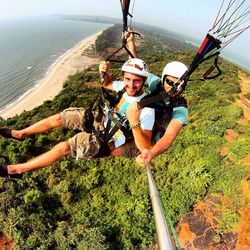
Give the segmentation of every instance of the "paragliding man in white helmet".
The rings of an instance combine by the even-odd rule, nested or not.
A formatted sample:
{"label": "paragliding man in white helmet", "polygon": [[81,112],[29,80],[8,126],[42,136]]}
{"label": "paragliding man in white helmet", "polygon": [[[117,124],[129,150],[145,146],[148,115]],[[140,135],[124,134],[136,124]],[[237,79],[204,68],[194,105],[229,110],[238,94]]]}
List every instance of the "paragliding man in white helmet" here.
{"label": "paragliding man in white helmet", "polygon": [[[153,104],[156,114],[153,139],[151,149],[140,149],[141,154],[137,156],[136,160],[139,165],[143,166],[150,163],[152,159],[158,156],[167,150],[172,144],[181,130],[181,129],[186,122],[188,114],[187,103],[186,99],[181,94],[186,85],[186,81],[180,81],[179,79],[186,71],[188,69],[186,65],[178,61],[174,61],[169,63],[164,67],[161,78],[153,74],[149,73],[146,84],[147,85],[152,96],[157,95],[164,92],[164,91],[168,93],[172,88],[174,84],[179,84],[176,91],[172,98],[160,100]],[[139,117],[141,111],[136,104],[132,104],[127,111],[128,121],[132,113],[133,115],[133,122],[137,123],[135,116]],[[138,57],[133,34],[131,28],[129,31],[131,34],[127,40],[127,46],[135,57]],[[136,141],[137,136],[134,132],[134,137]]]}
{"label": "paragliding man in white helmet", "polygon": [[[17,130],[6,128],[0,128],[0,135],[4,137],[18,140],[22,140],[26,137],[33,134],[44,132],[57,127],[64,127],[81,130],[82,132],[78,133],[67,141],[58,143],[55,147],[41,155],[36,157],[29,161],[24,163],[12,165],[0,165],[0,176],[7,178],[21,178],[23,172],[41,168],[50,165],[59,160],[63,157],[70,154],[78,159],[89,159],[111,155],[116,156],[122,155],[131,157],[135,155],[139,150],[133,151],[134,148],[133,143],[128,144],[130,148],[122,146],[126,143],[129,131],[140,129],[140,133],[137,137],[135,141],[140,150],[150,148],[152,135],[152,131],[155,119],[155,112],[153,108],[143,108],[138,118],[136,115],[136,122],[131,115],[130,123],[126,122],[126,109],[131,103],[140,101],[146,95],[142,88],[146,81],[148,74],[146,63],[140,59],[130,59],[122,66],[123,76],[123,81],[113,81],[109,73],[109,62],[102,62],[99,67],[101,75],[105,71],[104,83],[104,87],[117,91],[125,89],[124,93],[116,106],[106,114],[104,121],[104,130],[97,133],[90,133],[86,132],[85,122],[86,118],[86,113],[84,108],[69,108],[58,114],[51,116],[36,123],[22,130]],[[116,127],[115,133],[107,135],[105,132],[108,127],[110,132]]]}

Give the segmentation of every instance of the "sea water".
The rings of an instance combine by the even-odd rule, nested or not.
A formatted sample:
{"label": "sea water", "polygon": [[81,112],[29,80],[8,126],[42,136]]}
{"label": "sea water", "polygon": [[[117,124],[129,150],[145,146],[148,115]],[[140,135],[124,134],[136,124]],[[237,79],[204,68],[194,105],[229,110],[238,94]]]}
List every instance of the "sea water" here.
{"label": "sea water", "polygon": [[59,58],[80,41],[89,36],[107,28],[110,24],[106,24],[63,19],[58,17],[42,17],[44,18],[20,19],[0,21],[0,111],[5,109],[9,105],[39,85],[42,78],[44,78],[48,70],[55,62]]}

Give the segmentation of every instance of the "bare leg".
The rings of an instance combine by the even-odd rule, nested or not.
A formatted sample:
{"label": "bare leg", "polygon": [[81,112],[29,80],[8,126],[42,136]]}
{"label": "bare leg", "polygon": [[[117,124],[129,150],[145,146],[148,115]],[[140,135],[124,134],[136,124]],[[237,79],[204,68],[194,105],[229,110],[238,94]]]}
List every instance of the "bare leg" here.
{"label": "bare leg", "polygon": [[58,144],[53,148],[49,151],[41,155],[36,157],[25,163],[18,164],[14,165],[8,165],[8,173],[11,174],[19,174],[27,171],[41,168],[50,165],[59,160],[63,157],[69,154],[70,154],[70,146],[69,142],[65,141]]}
{"label": "bare leg", "polygon": [[62,120],[60,114],[56,114],[56,115],[51,116],[40,121],[24,129],[20,130],[12,130],[11,132],[12,136],[16,138],[21,139],[25,138],[25,137],[33,134],[40,133],[47,131],[53,128],[60,127],[62,127]]}

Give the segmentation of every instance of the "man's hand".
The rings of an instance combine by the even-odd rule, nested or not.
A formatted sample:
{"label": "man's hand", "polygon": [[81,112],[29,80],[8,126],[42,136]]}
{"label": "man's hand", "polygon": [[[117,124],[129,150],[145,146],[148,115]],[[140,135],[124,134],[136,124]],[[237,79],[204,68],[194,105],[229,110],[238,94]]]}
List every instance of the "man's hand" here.
{"label": "man's hand", "polygon": [[112,81],[112,74],[111,76],[109,72],[110,68],[110,64],[109,61],[101,61],[101,63],[99,65],[99,72],[101,77],[101,81],[102,81],[104,87],[109,89],[113,90],[112,83],[113,79]]}
{"label": "man's hand", "polygon": [[134,33],[132,29],[130,28],[129,27],[125,35],[126,37],[127,46],[129,50],[135,58],[139,58],[138,53],[136,47]]}
{"label": "man's hand", "polygon": [[132,42],[130,41],[134,42],[134,34],[132,28],[129,27],[125,35],[126,37],[127,42]]}
{"label": "man's hand", "polygon": [[104,74],[109,75],[110,64],[109,61],[101,61],[99,65],[99,72],[101,75],[102,76]]}
{"label": "man's hand", "polygon": [[136,161],[138,165],[143,166],[145,166],[145,164],[149,165],[150,164],[152,159],[154,158],[154,154],[151,151],[151,150],[144,149],[141,154],[136,157]]}

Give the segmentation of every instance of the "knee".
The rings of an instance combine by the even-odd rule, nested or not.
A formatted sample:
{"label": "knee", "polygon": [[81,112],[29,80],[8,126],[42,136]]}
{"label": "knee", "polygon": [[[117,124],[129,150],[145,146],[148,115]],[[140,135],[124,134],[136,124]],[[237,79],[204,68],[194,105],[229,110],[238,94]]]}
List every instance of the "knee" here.
{"label": "knee", "polygon": [[52,116],[48,119],[50,119],[50,123],[54,126],[58,127],[62,126],[62,119],[60,114],[57,114]]}
{"label": "knee", "polygon": [[56,150],[60,152],[61,155],[67,155],[71,153],[71,150],[70,145],[68,141],[64,141],[66,142],[62,142],[56,145],[55,148]]}

